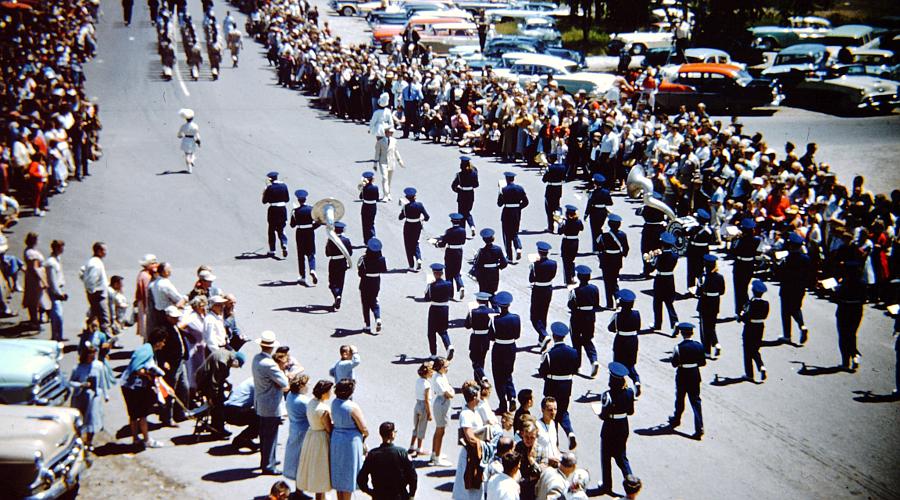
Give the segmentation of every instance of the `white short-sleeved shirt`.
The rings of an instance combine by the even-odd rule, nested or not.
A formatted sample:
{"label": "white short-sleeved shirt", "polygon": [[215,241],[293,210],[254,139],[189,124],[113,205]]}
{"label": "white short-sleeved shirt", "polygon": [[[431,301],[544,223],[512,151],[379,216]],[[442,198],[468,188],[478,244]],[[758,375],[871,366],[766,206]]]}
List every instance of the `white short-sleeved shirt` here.
{"label": "white short-sleeved shirt", "polygon": [[426,390],[431,389],[431,384],[429,380],[425,378],[419,377],[416,382],[415,387],[415,395],[417,400],[422,401],[426,400]]}
{"label": "white short-sleeved shirt", "polygon": [[441,396],[445,393],[448,392],[452,394],[454,391],[452,386],[449,382],[445,374],[434,373],[436,374],[433,377],[432,386],[437,396]]}
{"label": "white short-sleeved shirt", "polygon": [[561,458],[561,453],[558,446],[558,433],[555,421],[548,424],[544,423],[542,420],[538,420],[536,424],[538,429],[538,433],[536,445],[538,455],[542,458],[552,458],[557,459]]}
{"label": "white short-sleeved shirt", "polygon": [[483,421],[476,411],[473,411],[467,407],[460,412],[459,421],[459,429],[469,428],[473,428],[477,429],[483,427],[484,425]]}
{"label": "white short-sleeved shirt", "polygon": [[170,305],[175,305],[184,298],[177,290],[172,282],[167,278],[158,278],[151,287],[151,292],[153,293],[154,307],[156,310],[163,311]]}

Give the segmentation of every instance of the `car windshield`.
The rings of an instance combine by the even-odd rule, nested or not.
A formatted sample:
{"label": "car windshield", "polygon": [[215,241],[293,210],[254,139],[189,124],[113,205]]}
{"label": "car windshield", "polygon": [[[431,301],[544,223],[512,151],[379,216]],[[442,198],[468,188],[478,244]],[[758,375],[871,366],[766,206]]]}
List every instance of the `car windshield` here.
{"label": "car windshield", "polygon": [[847,46],[852,47],[856,47],[863,44],[863,39],[850,36],[826,36],[816,42],[829,46],[838,46],[843,47]]}
{"label": "car windshield", "polygon": [[815,64],[819,58],[819,54],[811,54],[807,53],[795,54],[782,54],[777,55],[774,65],[803,64]]}
{"label": "car windshield", "polygon": [[887,64],[887,59],[885,56],[877,54],[858,54],[854,56],[854,62],[862,64],[876,65]]}
{"label": "car windshield", "polygon": [[748,72],[744,70],[739,70],[741,71],[736,72],[734,81],[740,86],[745,87],[754,79]]}

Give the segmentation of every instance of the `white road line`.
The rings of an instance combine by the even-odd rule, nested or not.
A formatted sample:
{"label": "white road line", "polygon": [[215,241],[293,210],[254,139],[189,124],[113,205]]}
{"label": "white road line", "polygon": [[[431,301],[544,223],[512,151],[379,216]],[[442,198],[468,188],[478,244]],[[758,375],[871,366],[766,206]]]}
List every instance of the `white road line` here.
{"label": "white road line", "polygon": [[189,97],[190,94],[182,78],[180,69],[178,61],[176,56],[175,62],[175,66],[174,71],[176,75],[179,84],[185,96]]}
{"label": "white road line", "polygon": [[[178,20],[170,23],[170,37],[175,43],[176,54],[174,68],[175,75],[182,90],[186,97],[191,96],[182,78],[177,56],[178,40],[178,32],[172,33]],[[177,9],[173,9],[173,19],[177,19]]]}

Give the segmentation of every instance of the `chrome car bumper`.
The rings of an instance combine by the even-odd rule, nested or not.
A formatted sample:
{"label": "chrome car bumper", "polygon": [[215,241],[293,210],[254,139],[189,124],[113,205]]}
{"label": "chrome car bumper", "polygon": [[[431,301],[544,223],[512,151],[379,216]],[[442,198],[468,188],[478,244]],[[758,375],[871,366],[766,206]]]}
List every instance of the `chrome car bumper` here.
{"label": "chrome car bumper", "polygon": [[900,97],[896,94],[881,94],[883,95],[866,96],[857,106],[860,110],[871,109],[887,109],[900,106]]}
{"label": "chrome car bumper", "polygon": [[25,500],[48,500],[57,498],[78,485],[81,475],[87,467],[84,447],[80,438],[76,438],[67,455],[54,464],[48,467],[41,466],[36,480],[31,486],[33,492],[39,490],[30,496],[25,497]]}

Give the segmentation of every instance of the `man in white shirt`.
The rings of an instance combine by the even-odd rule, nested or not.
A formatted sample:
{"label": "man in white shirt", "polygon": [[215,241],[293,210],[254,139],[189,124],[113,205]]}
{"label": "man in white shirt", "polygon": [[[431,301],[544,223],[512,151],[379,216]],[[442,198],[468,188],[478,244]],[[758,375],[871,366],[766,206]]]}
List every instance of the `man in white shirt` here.
{"label": "man in white shirt", "polygon": [[557,425],[555,421],[558,405],[556,399],[552,397],[545,397],[541,403],[542,416],[536,423],[538,431],[536,446],[537,455],[542,461],[545,459],[555,461],[559,461],[561,454],[558,444],[558,436]]}
{"label": "man in white shirt", "polygon": [[487,490],[487,500],[518,500],[520,496],[520,488],[516,478],[519,468],[520,458],[519,454],[514,451],[510,451],[501,457],[501,462],[503,466],[503,472],[495,475],[488,481]]}
{"label": "man in white shirt", "polygon": [[216,295],[209,299],[210,312],[204,317],[203,335],[207,348],[213,351],[218,349],[227,348],[228,343],[226,330],[224,324],[224,320],[223,316],[226,298],[220,295]]}
{"label": "man in white shirt", "polygon": [[48,285],[47,292],[51,301],[51,309],[49,313],[51,325],[51,340],[64,341],[63,332],[63,302],[67,300],[68,296],[65,290],[65,280],[60,259],[64,249],[65,243],[61,240],[53,240],[50,245],[51,251],[50,257],[46,260],[44,265],[46,273]]}
{"label": "man in white shirt", "polygon": [[89,315],[88,320],[98,319],[100,324],[100,330],[109,334],[110,314],[108,306],[108,279],[102,259],[107,255],[107,248],[104,242],[94,242],[93,247],[93,255],[81,270],[81,278],[84,284],[89,306]]}

